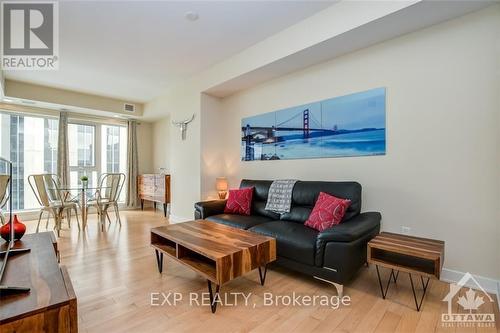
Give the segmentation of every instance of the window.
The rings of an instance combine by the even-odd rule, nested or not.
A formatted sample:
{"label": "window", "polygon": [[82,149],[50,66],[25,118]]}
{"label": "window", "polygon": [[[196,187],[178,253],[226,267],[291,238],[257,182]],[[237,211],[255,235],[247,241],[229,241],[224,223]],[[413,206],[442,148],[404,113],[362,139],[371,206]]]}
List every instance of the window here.
{"label": "window", "polygon": [[[57,142],[58,120],[54,118],[29,116],[3,112],[0,112],[0,156],[12,161],[13,163],[13,175],[12,179],[13,191],[12,201],[14,210],[32,209],[38,207],[38,203],[32,192],[27,180],[28,175],[32,174],[47,173],[55,173],[57,168]],[[1,173],[7,173],[9,170],[0,170]]]}
{"label": "window", "polygon": [[[79,183],[81,176],[86,175],[88,179],[89,186],[97,186],[99,174],[106,173],[126,173],[127,135],[127,127],[115,125],[85,123],[70,123],[68,127],[70,174],[70,181],[73,186]],[[125,194],[123,189],[120,199],[124,200]]]}
{"label": "window", "polygon": [[[127,162],[127,128],[123,126],[106,125],[102,125],[101,133],[103,133],[101,143],[102,161],[101,169],[103,173],[122,173],[126,174]],[[119,199],[121,202],[125,202],[126,190],[124,185]]]}
{"label": "window", "polygon": [[57,151],[58,129],[58,122],[53,119],[44,119],[44,142],[48,142],[50,144],[44,145],[44,171],[55,174],[57,173]]}
{"label": "window", "polygon": [[[12,203],[15,210],[37,209],[39,205],[27,181],[28,176],[32,174],[49,173],[57,173],[58,118],[21,114],[4,111],[0,111],[0,156],[13,161],[13,175],[12,182],[13,188]],[[103,124],[89,122],[73,123],[68,124],[69,161],[70,165],[70,181],[72,185],[79,184],[81,176],[86,175],[89,179],[89,185],[97,185],[98,178],[101,173],[114,172],[126,173],[127,161],[127,130],[126,126]],[[4,165],[0,164],[0,173],[7,173]],[[120,197],[123,202],[125,196],[125,187]]]}
{"label": "window", "polygon": [[76,124],[72,123],[68,125],[69,162],[70,170],[70,183],[73,185],[77,185],[80,181],[81,177],[85,175],[88,177],[88,182],[89,186],[93,186],[97,185],[97,178],[98,170],[96,162],[96,157],[99,153],[96,149],[96,125]]}
{"label": "window", "polygon": [[117,126],[103,125],[102,127],[105,134],[103,137],[103,149],[102,149],[105,153],[105,157],[103,160],[103,164],[102,169],[109,173],[116,173],[120,172],[125,173],[126,164],[125,166],[127,148],[126,143],[127,129],[121,126]]}

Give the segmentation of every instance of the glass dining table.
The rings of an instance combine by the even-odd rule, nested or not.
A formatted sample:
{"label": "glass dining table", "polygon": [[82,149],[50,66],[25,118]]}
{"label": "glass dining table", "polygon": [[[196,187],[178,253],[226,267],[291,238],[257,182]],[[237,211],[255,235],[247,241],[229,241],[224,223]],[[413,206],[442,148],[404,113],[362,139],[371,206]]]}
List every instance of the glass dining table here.
{"label": "glass dining table", "polygon": [[[65,201],[69,201],[76,202],[79,204],[81,211],[82,227],[83,231],[87,225],[88,210],[89,204],[88,206],[89,201],[97,200],[97,192],[105,190],[111,187],[109,186],[101,186],[85,185],[80,184],[76,185],[58,185],[58,190],[67,193],[65,197]],[[101,225],[101,230],[105,229],[104,228],[105,222],[105,214],[101,214],[99,221]]]}

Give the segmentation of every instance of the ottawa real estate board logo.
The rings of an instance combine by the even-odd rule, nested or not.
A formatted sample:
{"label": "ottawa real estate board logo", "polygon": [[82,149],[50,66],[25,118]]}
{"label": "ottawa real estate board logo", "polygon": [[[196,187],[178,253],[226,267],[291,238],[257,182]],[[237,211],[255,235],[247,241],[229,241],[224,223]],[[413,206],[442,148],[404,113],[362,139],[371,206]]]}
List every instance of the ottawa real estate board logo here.
{"label": "ottawa real estate board logo", "polygon": [[[441,320],[442,327],[495,327],[495,315],[493,311],[495,301],[482,287],[478,282],[470,273],[466,273],[456,284],[450,284],[450,291],[442,300],[447,303],[447,313],[442,313]],[[476,289],[469,288],[464,293],[460,290],[465,290],[464,286],[472,286]]]}
{"label": "ottawa real estate board logo", "polygon": [[1,68],[4,70],[54,70],[58,69],[59,56],[58,6],[58,2],[35,2],[13,1],[1,1]]}

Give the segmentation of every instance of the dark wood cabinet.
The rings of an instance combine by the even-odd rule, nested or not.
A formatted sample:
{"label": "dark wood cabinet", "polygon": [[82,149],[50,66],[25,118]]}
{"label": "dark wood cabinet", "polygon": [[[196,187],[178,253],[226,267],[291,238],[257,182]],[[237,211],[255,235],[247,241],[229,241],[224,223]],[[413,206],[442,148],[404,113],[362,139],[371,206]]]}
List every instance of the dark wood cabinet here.
{"label": "dark wood cabinet", "polygon": [[170,175],[158,174],[144,174],[138,176],[138,191],[139,197],[141,201],[141,209],[144,209],[144,201],[152,201],[156,210],[156,203],[163,204],[164,216],[167,217],[167,210],[170,203]]}

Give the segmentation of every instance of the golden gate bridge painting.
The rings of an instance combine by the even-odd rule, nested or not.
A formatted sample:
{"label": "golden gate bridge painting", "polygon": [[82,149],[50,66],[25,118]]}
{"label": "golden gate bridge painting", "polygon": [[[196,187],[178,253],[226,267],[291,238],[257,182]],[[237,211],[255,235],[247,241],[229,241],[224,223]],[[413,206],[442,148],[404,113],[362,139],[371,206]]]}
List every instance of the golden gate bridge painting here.
{"label": "golden gate bridge painting", "polygon": [[258,160],[272,160],[375,155],[384,155],[386,150],[385,117],[385,88],[377,88],[370,90],[356,93],[268,113],[242,119],[241,159],[245,161]]}

